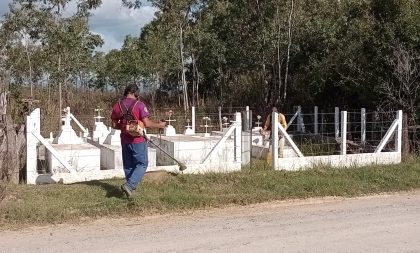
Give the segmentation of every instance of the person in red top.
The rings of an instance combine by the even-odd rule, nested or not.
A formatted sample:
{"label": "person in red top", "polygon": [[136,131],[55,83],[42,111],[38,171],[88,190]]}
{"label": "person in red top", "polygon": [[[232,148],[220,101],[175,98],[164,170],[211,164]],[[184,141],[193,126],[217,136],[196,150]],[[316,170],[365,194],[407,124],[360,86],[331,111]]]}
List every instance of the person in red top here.
{"label": "person in red top", "polygon": [[134,117],[142,122],[145,127],[150,128],[163,128],[166,126],[166,122],[154,122],[149,119],[149,113],[144,103],[138,100],[138,86],[135,84],[129,84],[124,91],[124,99],[114,104],[113,107],[111,118],[113,122],[113,128],[121,130],[122,158],[126,182],[121,187],[124,193],[130,198],[142,179],[146,171],[148,164],[148,153],[147,142],[143,136],[133,136],[126,131],[125,122],[123,118],[123,113],[121,110],[120,104],[126,108],[131,109],[132,107],[131,113]]}

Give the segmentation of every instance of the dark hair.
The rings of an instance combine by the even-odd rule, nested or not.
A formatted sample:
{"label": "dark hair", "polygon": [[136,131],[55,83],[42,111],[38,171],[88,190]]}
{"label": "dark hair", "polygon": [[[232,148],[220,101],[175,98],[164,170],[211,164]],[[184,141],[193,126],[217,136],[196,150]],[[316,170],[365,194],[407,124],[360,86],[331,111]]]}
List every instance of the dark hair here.
{"label": "dark hair", "polygon": [[139,89],[137,85],[135,84],[130,84],[125,88],[124,92],[124,96],[126,96],[131,93],[132,94],[136,95],[136,96],[140,95],[138,93]]}

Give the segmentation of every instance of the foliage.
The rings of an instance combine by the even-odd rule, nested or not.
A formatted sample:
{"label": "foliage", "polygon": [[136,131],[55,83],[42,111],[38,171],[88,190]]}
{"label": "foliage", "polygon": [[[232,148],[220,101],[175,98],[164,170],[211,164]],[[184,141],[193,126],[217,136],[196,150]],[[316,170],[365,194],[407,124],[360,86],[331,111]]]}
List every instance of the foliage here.
{"label": "foliage", "polygon": [[[384,95],[383,83],[395,80],[395,71],[396,49],[407,51],[414,58],[418,58],[420,51],[420,2],[416,0],[389,0],[386,5],[380,0],[365,0],[329,1],[317,0],[287,1],[269,0],[263,1],[233,0],[148,0],[157,10],[154,20],[143,28],[138,36],[127,36],[123,46],[105,53],[96,51],[102,43],[100,38],[90,32],[87,25],[91,10],[102,4],[100,0],[63,0],[34,1],[14,0],[1,28],[0,68],[9,72],[11,82],[17,85],[71,85],[100,90],[113,89],[119,91],[129,82],[139,83],[151,97],[153,105],[165,102],[183,101],[185,110],[191,104],[200,106],[213,103],[223,106],[241,106],[245,104],[255,108],[261,113],[267,105],[274,103],[290,108],[294,105],[349,108],[364,107],[375,110],[389,100],[389,95],[398,92],[396,88]],[[77,3],[78,9],[69,17],[63,16],[62,10],[71,3]],[[140,8],[142,1],[123,0],[122,4],[129,8]],[[390,108],[401,109],[401,103],[391,103]]]}

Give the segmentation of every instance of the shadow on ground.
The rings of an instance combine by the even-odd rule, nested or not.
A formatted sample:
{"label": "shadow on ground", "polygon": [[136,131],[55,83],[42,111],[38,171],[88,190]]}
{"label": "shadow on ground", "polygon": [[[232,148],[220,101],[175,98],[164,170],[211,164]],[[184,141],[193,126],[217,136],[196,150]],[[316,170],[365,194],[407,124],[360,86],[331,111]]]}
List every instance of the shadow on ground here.
{"label": "shadow on ground", "polygon": [[114,185],[106,182],[100,181],[89,181],[87,182],[86,182],[81,183],[87,185],[92,186],[99,187],[103,188],[106,192],[106,197],[111,198],[113,197],[118,198],[124,199],[125,198],[125,194],[122,191],[120,187],[121,186]]}

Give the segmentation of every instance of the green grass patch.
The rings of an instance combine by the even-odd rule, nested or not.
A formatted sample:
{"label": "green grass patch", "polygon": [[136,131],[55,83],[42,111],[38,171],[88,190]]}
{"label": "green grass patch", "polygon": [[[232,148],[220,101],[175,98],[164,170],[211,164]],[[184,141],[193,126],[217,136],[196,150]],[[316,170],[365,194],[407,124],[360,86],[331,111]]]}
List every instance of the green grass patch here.
{"label": "green grass patch", "polygon": [[386,166],[374,166],[346,169],[334,169],[324,166],[304,171],[288,172],[271,170],[261,162],[256,161],[252,168],[245,169],[240,172],[227,174],[187,175],[169,176],[163,181],[156,183],[150,180],[145,180],[140,186],[133,200],[126,200],[119,187],[123,180],[110,180],[89,182],[70,185],[46,185],[32,186],[26,185],[8,186],[7,195],[0,203],[0,227],[51,224],[80,221],[84,218],[114,217],[152,214],[218,207],[235,204],[243,205],[278,200],[327,196],[343,196],[347,197],[384,192],[404,191],[420,188],[420,160],[412,160],[402,164]]}

